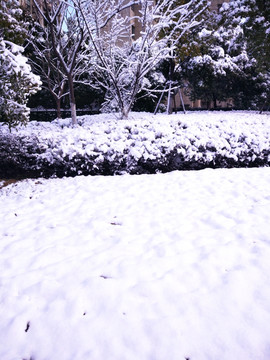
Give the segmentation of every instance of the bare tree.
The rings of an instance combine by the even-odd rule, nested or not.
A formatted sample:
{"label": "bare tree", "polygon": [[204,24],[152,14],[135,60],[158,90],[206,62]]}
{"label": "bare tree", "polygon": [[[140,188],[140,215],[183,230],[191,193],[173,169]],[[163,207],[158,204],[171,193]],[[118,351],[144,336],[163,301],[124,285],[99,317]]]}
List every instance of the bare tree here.
{"label": "bare tree", "polygon": [[39,74],[42,81],[42,87],[50,92],[54,99],[56,104],[57,113],[57,117],[61,118],[61,99],[69,93],[64,91],[67,87],[67,77],[63,72],[60,65],[59,60],[57,56],[52,49],[50,37],[50,33],[46,27],[42,27],[40,24],[36,23],[31,27],[31,33],[30,31],[27,47],[31,64],[33,69],[35,73]]}
{"label": "bare tree", "polygon": [[147,90],[147,82],[145,78],[148,73],[156,67],[161,60],[168,59],[172,57],[174,47],[189,29],[199,24],[199,15],[204,11],[207,1],[203,0],[192,0],[182,5],[174,0],[140,0],[136,1],[120,0],[74,0],[74,3],[85,23],[87,33],[96,55],[96,60],[94,64],[89,57],[89,68],[94,68],[100,85],[107,90],[105,106],[114,107],[120,112],[122,118],[127,118],[137,95],[141,90]]}
{"label": "bare tree", "polygon": [[37,52],[40,64],[37,64],[47,83],[49,89],[53,94],[59,106],[61,97],[64,95],[64,86],[67,82],[70,103],[71,115],[73,124],[77,124],[75,96],[74,93],[74,82],[76,78],[82,71],[82,62],[79,56],[82,49],[83,42],[85,38],[85,27],[81,17],[72,5],[72,1],[68,2],[51,0],[43,0],[41,1],[33,0],[39,17],[43,20],[44,26],[45,40],[43,48],[39,44],[35,44],[35,48]]}

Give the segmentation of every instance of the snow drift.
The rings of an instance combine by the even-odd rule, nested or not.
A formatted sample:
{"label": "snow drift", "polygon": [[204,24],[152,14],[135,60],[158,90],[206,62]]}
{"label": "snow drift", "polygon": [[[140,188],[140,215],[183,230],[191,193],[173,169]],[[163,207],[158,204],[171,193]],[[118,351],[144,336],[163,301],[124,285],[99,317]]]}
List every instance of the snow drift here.
{"label": "snow drift", "polygon": [[270,168],[249,169],[225,169],[194,171],[179,171],[163,174],[132,176],[93,176],[56,179],[29,179],[4,187],[0,192],[0,242],[0,360],[234,360],[270,360],[270,235]]}

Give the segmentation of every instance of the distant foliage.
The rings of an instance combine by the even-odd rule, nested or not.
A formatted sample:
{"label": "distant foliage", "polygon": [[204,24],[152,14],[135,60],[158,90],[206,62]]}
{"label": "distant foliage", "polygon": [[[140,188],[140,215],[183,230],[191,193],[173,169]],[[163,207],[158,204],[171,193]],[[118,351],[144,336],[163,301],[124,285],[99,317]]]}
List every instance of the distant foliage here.
{"label": "distant foliage", "polygon": [[180,59],[184,78],[188,80],[191,90],[190,94],[193,99],[203,99],[208,103],[213,102],[215,106],[217,100],[221,101],[232,97],[237,108],[257,108],[269,98],[269,91],[270,79],[269,75],[270,61],[270,28],[269,5],[266,1],[244,0],[236,0],[228,3],[224,3],[219,12],[208,12],[201,26],[200,31],[189,33],[183,46],[178,48],[178,55]]}
{"label": "distant foliage", "polygon": [[16,126],[21,123],[25,124],[29,118],[29,110],[26,106],[29,96],[37,91],[40,85],[39,78],[32,73],[30,65],[27,62],[27,58],[22,55],[24,49],[21,45],[26,34],[26,29],[21,19],[22,12],[19,8],[19,3],[15,0],[11,1],[0,1],[0,61],[0,120],[8,124],[10,128]]}
{"label": "distant foliage", "polygon": [[0,38],[10,41],[19,45],[23,45],[24,42],[27,35],[27,27],[23,20],[22,11],[19,6],[19,0],[0,0]]}
{"label": "distant foliage", "polygon": [[1,81],[0,90],[0,116],[1,120],[9,125],[9,127],[14,127],[21,123],[25,123],[28,121],[30,109],[26,106],[28,98],[32,93],[35,93],[38,88],[38,78],[32,74],[30,66],[27,63],[27,59],[22,54],[23,48],[7,41],[1,40],[0,43],[0,77]]}
{"label": "distant foliage", "polygon": [[269,0],[236,0],[223,7],[224,14],[227,20],[236,23],[243,33],[242,41],[237,42],[239,46],[246,45],[246,51],[249,57],[254,63],[255,72],[251,76],[256,79],[254,90],[254,100],[258,103],[269,104],[270,100],[270,4]]}

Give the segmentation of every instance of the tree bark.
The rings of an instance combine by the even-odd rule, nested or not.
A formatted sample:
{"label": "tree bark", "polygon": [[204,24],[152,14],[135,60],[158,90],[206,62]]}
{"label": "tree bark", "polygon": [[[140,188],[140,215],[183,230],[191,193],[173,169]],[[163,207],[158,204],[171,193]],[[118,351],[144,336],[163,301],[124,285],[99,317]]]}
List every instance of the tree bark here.
{"label": "tree bark", "polygon": [[59,98],[55,98],[56,102],[57,110],[57,118],[60,119],[62,118],[61,113],[61,99]]}
{"label": "tree bark", "polygon": [[73,79],[71,74],[68,74],[69,93],[70,106],[72,122],[73,125],[77,125],[76,107],[76,104],[74,90],[74,86]]}
{"label": "tree bark", "polygon": [[121,110],[121,119],[124,120],[128,119],[129,111],[131,110],[124,108],[126,107],[122,107]]}
{"label": "tree bark", "polygon": [[213,106],[215,110],[217,107],[217,100],[215,94],[213,94]]}

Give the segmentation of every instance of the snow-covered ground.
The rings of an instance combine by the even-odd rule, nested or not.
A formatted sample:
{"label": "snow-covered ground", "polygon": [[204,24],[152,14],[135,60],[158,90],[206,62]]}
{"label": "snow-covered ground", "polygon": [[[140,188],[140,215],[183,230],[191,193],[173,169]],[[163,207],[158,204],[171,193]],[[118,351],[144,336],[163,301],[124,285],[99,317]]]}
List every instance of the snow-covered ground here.
{"label": "snow-covered ground", "polygon": [[270,168],[228,169],[175,172],[165,174],[104,177],[100,176],[57,179],[26,180],[3,187],[0,191],[0,270],[0,360],[7,360],[215,360],[266,360],[270,358]]}

